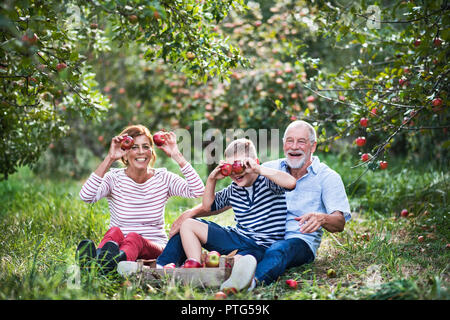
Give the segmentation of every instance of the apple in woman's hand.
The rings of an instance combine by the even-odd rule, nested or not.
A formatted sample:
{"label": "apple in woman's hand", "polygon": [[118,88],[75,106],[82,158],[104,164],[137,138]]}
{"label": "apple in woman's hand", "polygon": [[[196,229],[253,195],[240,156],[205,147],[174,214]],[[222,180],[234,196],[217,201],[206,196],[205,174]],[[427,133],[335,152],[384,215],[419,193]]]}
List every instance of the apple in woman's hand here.
{"label": "apple in woman's hand", "polygon": [[158,146],[162,146],[164,144],[166,140],[165,136],[165,132],[161,131],[159,131],[153,135],[153,139],[154,143]]}
{"label": "apple in woman's hand", "polygon": [[134,139],[130,136],[125,136],[121,141],[121,148],[124,150],[129,150],[134,144]]}

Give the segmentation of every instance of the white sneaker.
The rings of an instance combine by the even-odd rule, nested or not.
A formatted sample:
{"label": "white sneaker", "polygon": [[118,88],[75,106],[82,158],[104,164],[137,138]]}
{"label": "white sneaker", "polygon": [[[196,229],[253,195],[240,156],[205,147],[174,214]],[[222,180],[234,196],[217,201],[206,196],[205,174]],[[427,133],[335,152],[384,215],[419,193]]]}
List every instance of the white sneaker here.
{"label": "white sneaker", "polygon": [[240,291],[250,286],[254,277],[255,272],[257,264],[256,259],[251,255],[245,255],[239,259],[235,262],[230,276],[227,280],[223,282],[220,288],[223,291],[227,291],[227,289],[233,291]]}
{"label": "white sneaker", "polygon": [[119,274],[124,276],[128,276],[137,272],[138,268],[138,263],[134,261],[122,261],[118,263],[117,267],[117,271]]}

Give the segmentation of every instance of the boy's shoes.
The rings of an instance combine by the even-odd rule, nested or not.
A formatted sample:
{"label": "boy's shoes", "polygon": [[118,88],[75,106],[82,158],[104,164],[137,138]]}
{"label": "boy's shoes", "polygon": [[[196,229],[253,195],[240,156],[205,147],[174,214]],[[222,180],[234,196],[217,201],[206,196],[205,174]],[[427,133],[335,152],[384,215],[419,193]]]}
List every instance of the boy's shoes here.
{"label": "boy's shoes", "polygon": [[224,281],[220,287],[220,290],[235,293],[244,289],[249,288],[252,283],[254,276],[257,264],[256,259],[251,255],[245,255],[237,260],[234,264],[230,277],[225,281]]}
{"label": "boy's shoes", "polygon": [[114,270],[119,262],[126,261],[127,258],[125,252],[120,250],[118,244],[113,241],[107,241],[103,246],[98,252],[97,261],[100,266],[100,273],[106,274]]}
{"label": "boy's shoes", "polygon": [[124,276],[128,276],[137,272],[138,267],[138,263],[134,261],[122,261],[118,263],[117,267],[117,271],[120,275]]}
{"label": "boy's shoes", "polygon": [[77,247],[76,252],[76,259],[78,262],[82,270],[86,270],[90,265],[93,262],[95,262],[96,256],[96,249],[95,245],[93,241],[88,239],[85,239],[80,242]]}

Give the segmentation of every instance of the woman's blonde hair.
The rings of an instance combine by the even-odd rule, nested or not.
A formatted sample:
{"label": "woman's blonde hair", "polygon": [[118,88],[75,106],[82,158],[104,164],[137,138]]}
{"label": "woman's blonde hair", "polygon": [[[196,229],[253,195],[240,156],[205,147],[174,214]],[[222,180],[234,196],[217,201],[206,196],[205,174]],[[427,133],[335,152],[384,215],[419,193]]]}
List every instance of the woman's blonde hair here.
{"label": "woman's blonde hair", "polygon": [[[134,139],[139,136],[144,135],[149,139],[151,148],[152,155],[149,164],[150,167],[153,167],[155,162],[156,162],[156,153],[154,148],[154,144],[152,136],[148,128],[143,125],[139,124],[137,125],[132,125],[128,126],[122,130],[122,131],[119,135],[121,136],[126,135],[130,136]],[[128,161],[123,158],[121,160],[124,165],[128,166]]]}

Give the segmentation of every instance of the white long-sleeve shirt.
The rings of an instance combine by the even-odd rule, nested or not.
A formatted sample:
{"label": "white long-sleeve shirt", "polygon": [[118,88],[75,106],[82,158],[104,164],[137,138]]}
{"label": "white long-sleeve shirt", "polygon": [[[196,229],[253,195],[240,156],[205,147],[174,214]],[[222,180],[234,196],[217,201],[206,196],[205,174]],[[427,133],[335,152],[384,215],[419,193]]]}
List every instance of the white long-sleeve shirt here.
{"label": "white long-sleeve shirt", "polygon": [[137,183],[126,175],[125,169],[110,169],[102,179],[93,172],[83,186],[79,194],[81,199],[88,203],[95,203],[106,196],[108,202],[111,216],[110,221],[110,228],[115,226],[120,228],[124,235],[130,232],[135,232],[152,241],[165,245],[168,239],[164,229],[165,221],[164,217],[165,205],[170,196],[179,196],[189,198],[196,198],[202,196],[204,191],[204,185],[198,174],[188,162],[181,170],[185,179],[169,171],[165,168],[156,168],[154,176],[143,183]]}

